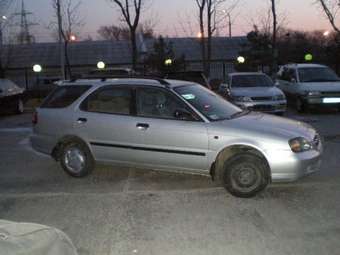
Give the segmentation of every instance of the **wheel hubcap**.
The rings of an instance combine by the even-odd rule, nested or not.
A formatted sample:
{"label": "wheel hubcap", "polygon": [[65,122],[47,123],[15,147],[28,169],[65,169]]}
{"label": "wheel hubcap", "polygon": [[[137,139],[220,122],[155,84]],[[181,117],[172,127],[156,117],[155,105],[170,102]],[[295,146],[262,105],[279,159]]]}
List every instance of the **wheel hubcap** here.
{"label": "wheel hubcap", "polygon": [[64,160],[65,164],[69,171],[76,173],[79,173],[84,168],[85,164],[85,156],[82,151],[77,148],[69,148],[65,153]]}
{"label": "wheel hubcap", "polygon": [[250,166],[248,166],[242,165],[244,166],[240,166],[234,173],[234,180],[236,185],[241,188],[249,188],[255,185],[258,179],[258,176],[256,170]]}

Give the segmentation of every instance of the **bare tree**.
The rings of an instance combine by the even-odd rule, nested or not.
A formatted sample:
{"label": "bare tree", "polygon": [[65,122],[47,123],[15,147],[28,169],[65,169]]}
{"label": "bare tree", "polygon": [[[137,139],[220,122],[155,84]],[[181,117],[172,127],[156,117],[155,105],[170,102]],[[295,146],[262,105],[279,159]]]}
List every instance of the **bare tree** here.
{"label": "bare tree", "polygon": [[130,31],[130,38],[132,50],[132,64],[134,69],[136,69],[138,60],[137,37],[137,30],[140,20],[142,10],[144,5],[147,0],[109,0],[114,3],[120,12],[122,16],[124,21],[128,27]]}
{"label": "bare tree", "polygon": [[[240,0],[226,1],[228,0],[195,0],[198,7],[200,34],[202,56],[203,68],[207,76],[210,76],[210,70],[212,55],[212,38],[217,30],[217,29],[229,14],[231,10],[235,9]],[[228,6],[225,4],[228,3]]]}
{"label": "bare tree", "polygon": [[322,9],[326,15],[332,27],[336,33],[340,34],[340,27],[336,24],[337,16],[337,15],[340,10],[340,0],[317,0],[316,2]]}
{"label": "bare tree", "polygon": [[[128,27],[121,27],[114,25],[110,25],[108,26],[101,26],[98,30],[97,32],[102,39],[112,41],[130,40],[130,31]],[[144,23],[138,26],[137,31],[143,35],[143,38],[147,39],[154,38],[154,26],[153,24],[148,22],[144,22]]]}
{"label": "bare tree", "polygon": [[97,32],[102,39],[112,41],[120,41],[122,38],[122,28],[114,25],[109,25],[111,26],[101,26],[98,30]]}
{"label": "bare tree", "polygon": [[199,38],[201,46],[202,65],[204,72],[207,72],[207,63],[206,52],[205,25],[205,21],[204,17],[207,0],[196,0],[197,5],[199,10],[199,25],[200,29]]}
{"label": "bare tree", "polygon": [[276,0],[270,0],[271,2],[271,7],[273,20],[272,43],[272,55],[273,59],[272,64],[272,72],[276,72],[277,66],[277,58],[278,54],[277,49],[277,19],[276,4]]}
{"label": "bare tree", "polygon": [[4,60],[3,40],[4,41],[3,31],[7,23],[7,19],[6,15],[9,8],[12,3],[10,0],[0,0],[0,78],[4,78],[5,75]]}
{"label": "bare tree", "polygon": [[[79,12],[82,2],[80,1],[67,0],[67,1],[60,4],[60,1],[52,0],[53,7],[55,11],[58,22],[59,32],[62,38],[64,51],[64,58],[66,62],[66,67],[67,71],[65,76],[72,77],[72,72],[69,57],[69,51],[68,47],[70,42],[77,40],[76,34],[79,33],[79,29],[84,25],[83,18],[79,16]],[[51,24],[55,26],[55,22]]]}

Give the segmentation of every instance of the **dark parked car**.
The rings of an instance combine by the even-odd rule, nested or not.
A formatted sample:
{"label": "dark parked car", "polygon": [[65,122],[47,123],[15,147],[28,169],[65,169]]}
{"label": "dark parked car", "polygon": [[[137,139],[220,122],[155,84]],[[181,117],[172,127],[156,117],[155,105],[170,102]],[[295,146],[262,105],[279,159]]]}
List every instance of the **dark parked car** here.
{"label": "dark parked car", "polygon": [[25,90],[17,85],[13,82],[11,80],[5,79],[0,79],[0,107],[1,111],[9,111],[7,110],[13,111],[19,114],[24,112],[24,94]]}

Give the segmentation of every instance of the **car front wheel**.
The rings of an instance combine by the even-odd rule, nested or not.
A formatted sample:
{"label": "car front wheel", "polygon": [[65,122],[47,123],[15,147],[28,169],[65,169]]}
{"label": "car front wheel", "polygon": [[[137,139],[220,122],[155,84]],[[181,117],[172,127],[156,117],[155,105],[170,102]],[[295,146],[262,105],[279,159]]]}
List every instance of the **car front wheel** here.
{"label": "car front wheel", "polygon": [[259,157],[250,153],[242,153],[234,156],[225,162],[224,169],[224,175],[223,180],[225,188],[233,195],[237,197],[248,198],[253,197],[261,191],[265,189],[269,183],[270,179],[269,170],[267,165],[262,158]]}
{"label": "car front wheel", "polygon": [[65,145],[61,148],[60,158],[60,162],[62,167],[70,176],[75,177],[84,177],[88,175],[93,171],[95,163],[91,153],[87,146],[85,144],[74,142],[72,142]]}

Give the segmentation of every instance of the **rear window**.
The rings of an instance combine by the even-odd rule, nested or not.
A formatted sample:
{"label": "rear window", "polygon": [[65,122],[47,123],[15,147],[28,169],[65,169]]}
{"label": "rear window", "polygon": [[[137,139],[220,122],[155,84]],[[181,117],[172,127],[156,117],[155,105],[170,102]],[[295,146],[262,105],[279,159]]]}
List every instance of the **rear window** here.
{"label": "rear window", "polygon": [[79,98],[88,90],[89,90],[91,86],[82,86],[76,85],[78,86],[64,86],[56,88],[46,99],[43,103],[41,107],[42,108],[64,108],[69,106]]}

